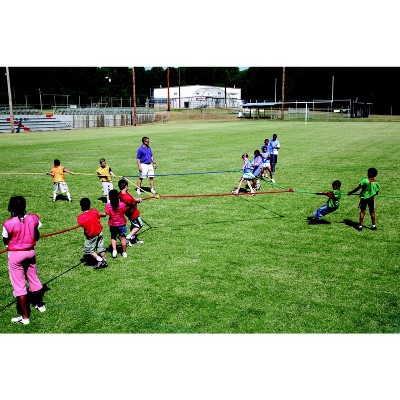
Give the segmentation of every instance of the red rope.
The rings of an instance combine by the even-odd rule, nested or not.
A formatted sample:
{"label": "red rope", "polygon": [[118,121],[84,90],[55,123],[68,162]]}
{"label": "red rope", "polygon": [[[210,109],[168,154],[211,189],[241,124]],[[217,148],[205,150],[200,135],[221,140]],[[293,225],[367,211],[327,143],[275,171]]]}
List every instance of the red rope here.
{"label": "red rope", "polygon": [[40,236],[40,238],[48,237],[63,233],[69,231],[76,229],[80,227],[78,224],[77,226],[76,226],[62,230],[50,233],[43,235]]}
{"label": "red rope", "polygon": [[[76,226],[62,230],[46,234],[40,236],[40,238],[43,238],[52,236],[56,235],[69,231],[79,228],[81,227],[78,225]],[[6,248],[0,251],[0,255],[8,251],[8,248]]]}
{"label": "red rope", "polygon": [[282,193],[293,192],[293,190],[277,190],[273,191],[257,192],[253,193],[248,192],[244,192],[236,194],[231,193],[209,194],[187,195],[172,195],[158,196],[154,196],[147,198],[142,199],[146,200],[154,198],[187,198],[208,197],[230,196],[243,196],[269,194]]}

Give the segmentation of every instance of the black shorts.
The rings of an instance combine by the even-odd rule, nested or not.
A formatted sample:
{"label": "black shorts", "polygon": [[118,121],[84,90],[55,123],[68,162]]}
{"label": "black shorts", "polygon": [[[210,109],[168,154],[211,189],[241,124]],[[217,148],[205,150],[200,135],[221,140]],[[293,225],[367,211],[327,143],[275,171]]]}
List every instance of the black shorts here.
{"label": "black shorts", "polygon": [[361,211],[365,211],[368,205],[368,207],[370,212],[373,212],[374,210],[374,196],[371,197],[367,199],[360,199],[359,206],[359,207]]}

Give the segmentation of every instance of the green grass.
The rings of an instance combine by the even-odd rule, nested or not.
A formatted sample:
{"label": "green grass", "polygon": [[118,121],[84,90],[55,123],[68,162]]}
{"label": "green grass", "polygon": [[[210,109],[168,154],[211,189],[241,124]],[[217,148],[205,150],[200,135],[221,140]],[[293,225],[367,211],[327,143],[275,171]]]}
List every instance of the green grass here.
{"label": "green grass", "polygon": [[[10,195],[25,195],[29,212],[39,212],[42,222],[41,235],[76,226],[80,197],[89,197],[94,207],[103,210],[105,205],[99,200],[101,186],[94,174],[100,157],[105,157],[117,176],[137,174],[135,155],[143,135],[149,136],[161,174],[210,171],[233,170],[241,168],[241,154],[259,148],[264,139],[277,133],[282,145],[275,179],[280,188],[294,188],[295,192],[255,196],[152,199],[139,205],[145,224],[141,236],[145,243],[128,249],[128,259],[109,259],[109,268],[96,271],[80,262],[84,233],[79,229],[40,240],[36,246],[39,277],[52,289],[44,296],[48,311],[42,314],[33,311],[30,326],[13,326],[9,320],[16,314],[8,275],[6,254],[0,255],[0,333],[341,333],[399,333],[399,239],[397,214],[400,198],[385,196],[399,196],[398,150],[400,141],[397,123],[356,121],[342,122],[236,121],[232,122],[186,122],[123,128],[41,133],[4,134],[0,136],[0,215],[2,222],[8,217],[7,206]],[[358,220],[357,196],[344,196],[339,210],[325,217],[326,224],[308,225],[307,219],[326,199],[310,193],[330,189],[332,180],[341,179],[343,193],[353,189],[372,165],[379,170],[378,180],[382,186],[381,197],[376,200],[378,230],[358,232],[350,224]],[[156,189],[160,195],[176,195],[228,193],[236,186],[241,173],[156,177]],[[65,167],[79,174],[65,176],[75,203],[63,201],[51,202],[52,186],[50,177],[44,174],[51,169],[53,158],[59,158]],[[106,218],[103,222],[106,241],[110,241]],[[272,186],[264,183],[262,190],[273,190]],[[364,223],[370,226],[370,219],[367,213]]]}

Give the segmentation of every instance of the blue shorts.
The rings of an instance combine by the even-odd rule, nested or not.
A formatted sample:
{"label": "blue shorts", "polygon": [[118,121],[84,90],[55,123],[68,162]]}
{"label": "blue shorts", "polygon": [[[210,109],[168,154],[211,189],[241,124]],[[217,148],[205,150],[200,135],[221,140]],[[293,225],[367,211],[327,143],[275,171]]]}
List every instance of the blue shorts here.
{"label": "blue shorts", "polygon": [[116,239],[120,236],[126,237],[126,231],[127,233],[126,225],[122,225],[124,226],[112,226],[108,227],[110,228],[111,239]]}

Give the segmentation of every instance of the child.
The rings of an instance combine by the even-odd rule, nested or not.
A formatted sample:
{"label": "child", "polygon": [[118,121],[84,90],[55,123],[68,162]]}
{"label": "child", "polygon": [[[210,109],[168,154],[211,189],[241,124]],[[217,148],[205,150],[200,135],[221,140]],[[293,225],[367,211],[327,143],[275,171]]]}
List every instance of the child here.
{"label": "child", "polygon": [[125,214],[131,223],[130,229],[131,229],[130,233],[126,236],[127,246],[129,247],[136,243],[140,244],[144,242],[138,238],[137,233],[143,226],[143,223],[141,218],[139,209],[137,207],[137,203],[143,200],[140,198],[134,198],[128,191],[128,182],[124,179],[118,180],[118,186],[120,190],[119,195],[119,199],[126,204],[127,208],[126,214]]}
{"label": "child", "polygon": [[99,218],[107,216],[104,214],[100,214],[97,209],[90,209],[91,202],[89,198],[82,198],[80,201],[80,206],[83,213],[77,217],[78,225],[84,228],[84,234],[86,238],[83,247],[83,254],[92,256],[97,262],[93,268],[97,269],[108,266],[105,256],[105,249],[104,245],[103,228]]}
{"label": "child", "polygon": [[112,255],[113,259],[117,257],[117,244],[116,240],[118,236],[121,243],[122,251],[122,257],[127,258],[126,247],[126,223],[125,214],[127,210],[126,204],[119,200],[118,190],[113,189],[109,193],[110,203],[106,203],[105,212],[109,217],[108,225],[109,225],[111,235]]}
{"label": "child", "polygon": [[328,197],[328,200],[326,204],[317,209],[311,221],[314,222],[318,221],[322,217],[329,213],[336,211],[339,207],[340,203],[341,195],[340,187],[341,189],[341,183],[339,180],[335,180],[332,184],[332,191],[324,192],[317,192],[316,195],[324,195]]}
{"label": "child", "polygon": [[72,201],[67,183],[66,184],[64,173],[66,173],[74,175],[74,173],[68,170],[60,165],[60,160],[56,159],[54,161],[54,166],[50,172],[46,172],[53,177],[53,202],[57,201],[56,200],[57,194],[59,190],[63,193],[66,193],[69,202],[71,203]]}
{"label": "child", "polygon": [[253,179],[253,184],[256,190],[259,190],[261,187],[260,179],[258,179],[260,176],[262,172],[262,162],[263,160],[260,152],[257,148],[254,152],[254,157],[252,165],[253,173],[255,177],[254,181]]}
{"label": "child", "polygon": [[246,181],[247,185],[250,189],[250,193],[254,194],[254,190],[251,184],[251,183],[255,178],[255,177],[252,172],[252,164],[247,153],[246,153],[242,155],[243,163],[242,167],[243,173],[242,177],[239,182],[237,189],[233,190],[232,193],[234,194],[238,194],[243,182]]}
{"label": "child", "polygon": [[367,205],[371,216],[372,224],[371,230],[376,230],[376,217],[375,212],[374,201],[375,195],[379,195],[380,186],[375,179],[378,173],[377,169],[373,168],[369,168],[367,172],[367,178],[362,179],[357,187],[348,193],[349,196],[361,189],[359,206],[360,210],[359,223],[358,228],[357,226],[358,231],[362,231],[363,225],[363,221],[365,214],[366,209]]}
{"label": "child", "polygon": [[[275,184],[275,179],[274,181],[270,162],[271,158],[271,155],[266,144],[262,148],[261,154],[262,158],[262,169],[263,167],[262,173],[262,177],[265,178],[267,177],[269,172],[271,182]],[[265,139],[265,140],[268,144],[269,139]]]}
{"label": "child", "polygon": [[34,307],[41,312],[45,312],[46,308],[43,302],[43,286],[38,276],[37,272],[35,246],[39,236],[39,230],[41,223],[38,214],[26,214],[26,199],[22,196],[10,197],[8,209],[11,213],[11,218],[4,222],[2,235],[4,244],[8,247],[8,259],[9,273],[14,295],[17,299],[17,310],[20,315],[11,319],[12,323],[26,325],[30,323],[26,284],[25,279],[29,282],[30,297],[34,300]]}
{"label": "child", "polygon": [[116,176],[110,167],[106,164],[106,160],[102,157],[99,161],[100,163],[100,167],[96,170],[98,177],[100,180],[102,184],[102,191],[107,200],[107,203],[109,203],[109,191],[113,189],[112,177],[116,177]]}

